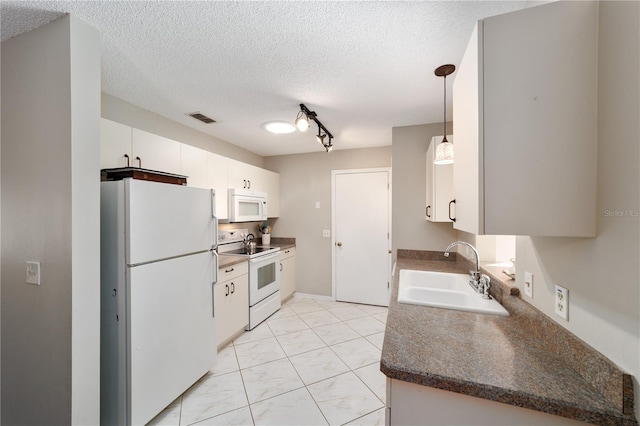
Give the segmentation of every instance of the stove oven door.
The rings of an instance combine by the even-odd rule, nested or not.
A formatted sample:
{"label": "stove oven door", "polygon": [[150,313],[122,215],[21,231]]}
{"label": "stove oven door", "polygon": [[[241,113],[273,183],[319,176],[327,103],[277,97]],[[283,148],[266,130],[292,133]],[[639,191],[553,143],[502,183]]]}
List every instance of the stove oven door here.
{"label": "stove oven door", "polygon": [[249,262],[249,295],[250,301],[249,306],[253,306],[262,300],[279,290],[280,286],[280,251],[270,253],[252,258]]}

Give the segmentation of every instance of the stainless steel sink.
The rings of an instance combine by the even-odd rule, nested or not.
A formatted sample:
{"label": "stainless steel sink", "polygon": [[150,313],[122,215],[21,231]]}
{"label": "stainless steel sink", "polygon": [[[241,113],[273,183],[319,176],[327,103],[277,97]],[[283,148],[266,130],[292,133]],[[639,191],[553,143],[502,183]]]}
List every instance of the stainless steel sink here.
{"label": "stainless steel sink", "polygon": [[399,284],[398,303],[420,305],[478,313],[509,316],[508,311],[494,299],[484,299],[469,286],[469,274],[461,274],[401,269],[399,273]]}

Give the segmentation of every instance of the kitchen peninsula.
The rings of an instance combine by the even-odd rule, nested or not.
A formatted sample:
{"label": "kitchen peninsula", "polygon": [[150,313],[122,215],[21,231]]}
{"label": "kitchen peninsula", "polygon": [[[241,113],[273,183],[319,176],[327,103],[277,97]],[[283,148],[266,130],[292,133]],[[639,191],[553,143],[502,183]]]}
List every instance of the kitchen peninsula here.
{"label": "kitchen peninsula", "polygon": [[424,422],[426,411],[433,424],[460,424],[471,419],[476,424],[504,424],[515,417],[529,424],[578,424],[582,422],[601,424],[638,425],[633,413],[633,392],[632,377],[619,370],[614,364],[521,299],[517,288],[492,273],[491,293],[510,313],[509,318],[397,303],[399,269],[408,269],[463,273],[469,270],[470,263],[460,255],[448,260],[441,253],[399,250],[381,360],[381,370],[387,377],[387,408],[388,424],[407,424],[418,421]]}

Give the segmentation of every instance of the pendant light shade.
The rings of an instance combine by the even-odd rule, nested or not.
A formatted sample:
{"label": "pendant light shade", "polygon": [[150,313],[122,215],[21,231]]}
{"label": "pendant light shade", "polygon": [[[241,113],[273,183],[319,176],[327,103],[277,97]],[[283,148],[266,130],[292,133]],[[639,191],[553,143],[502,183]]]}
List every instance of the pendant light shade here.
{"label": "pendant light shade", "polygon": [[454,161],[454,151],[453,144],[447,140],[445,135],[442,142],[437,146],[435,155],[434,164],[439,165],[452,164]]}
{"label": "pendant light shade", "polygon": [[439,66],[434,72],[436,76],[444,78],[444,110],[443,133],[443,141],[437,146],[435,155],[434,164],[438,165],[451,164],[454,162],[454,148],[452,143],[447,140],[446,133],[446,77],[455,71],[455,66],[451,64]]}

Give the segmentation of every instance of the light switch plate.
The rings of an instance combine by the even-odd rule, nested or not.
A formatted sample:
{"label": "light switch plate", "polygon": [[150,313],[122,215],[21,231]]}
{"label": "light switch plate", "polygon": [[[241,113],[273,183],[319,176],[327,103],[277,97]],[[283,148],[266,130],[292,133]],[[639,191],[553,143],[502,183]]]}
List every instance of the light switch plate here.
{"label": "light switch plate", "polygon": [[26,261],[26,283],[36,285],[40,285],[40,262],[30,261]]}
{"label": "light switch plate", "polygon": [[565,288],[555,284],[555,313],[562,318],[568,321],[569,297],[569,290]]}
{"label": "light switch plate", "polygon": [[533,286],[533,274],[525,271],[524,274],[524,294],[529,297],[532,298]]}

